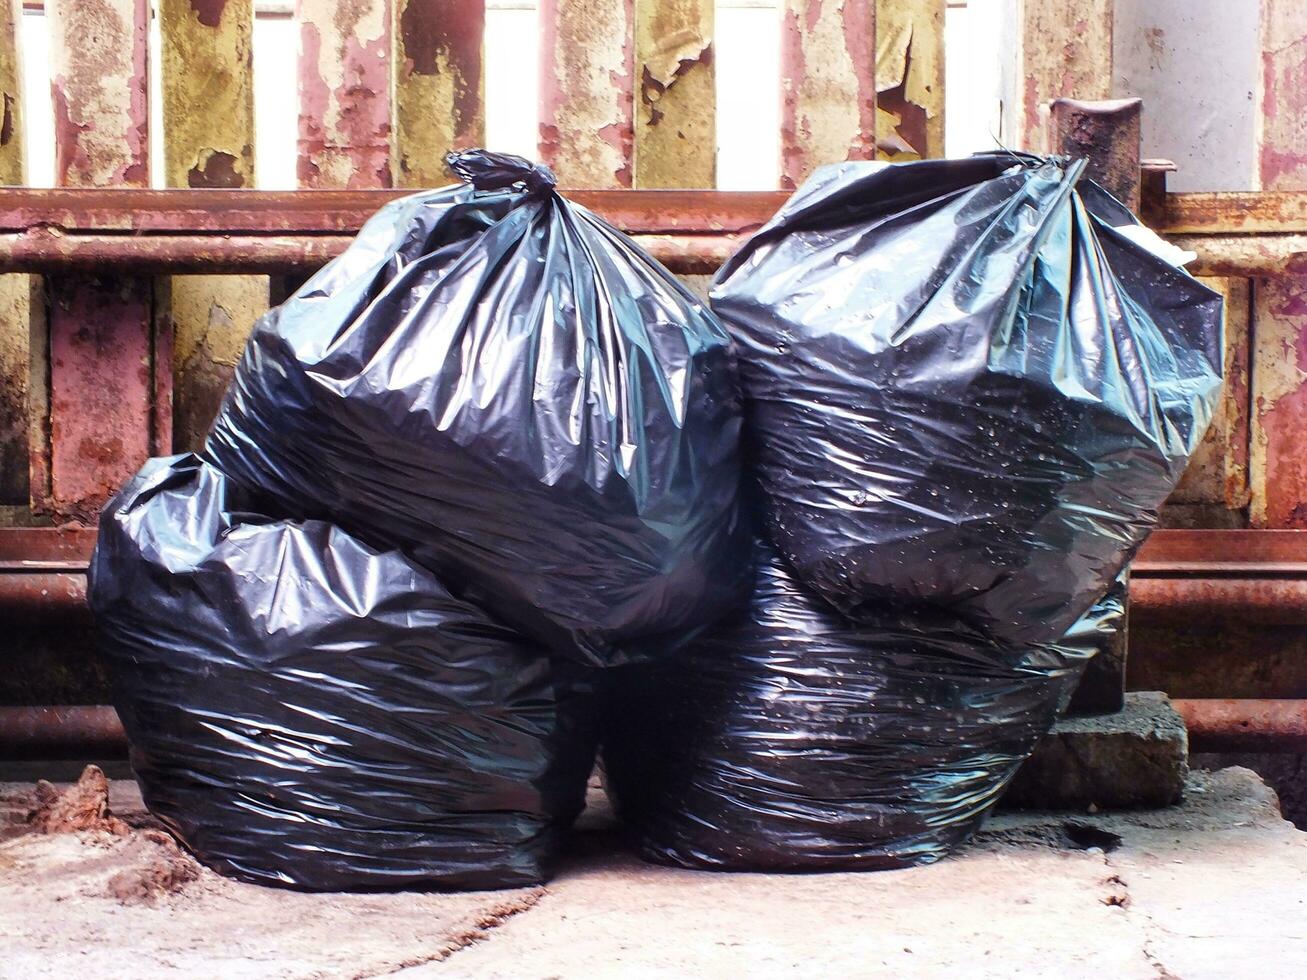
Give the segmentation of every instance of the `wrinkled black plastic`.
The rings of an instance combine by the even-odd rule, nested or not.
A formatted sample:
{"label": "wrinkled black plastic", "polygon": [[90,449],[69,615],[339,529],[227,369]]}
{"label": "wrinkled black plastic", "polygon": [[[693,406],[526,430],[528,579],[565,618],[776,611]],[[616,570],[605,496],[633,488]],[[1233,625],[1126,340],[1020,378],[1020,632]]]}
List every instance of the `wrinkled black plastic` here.
{"label": "wrinkled black plastic", "polygon": [[236,482],[271,495],[285,513],[328,519],[372,543],[398,545],[467,599],[554,646],[599,664],[667,650],[742,598],[748,534],[737,525],[739,402],[732,349],[722,324],[671,275],[611,226],[554,193],[551,172],[515,157],[474,151],[451,155],[451,167],[471,183],[418,194],[389,204],[368,222],[350,248],[256,326],[205,452]]}
{"label": "wrinkled black plastic", "polygon": [[206,863],[226,873],[255,882],[318,890],[415,887],[488,888],[529,885],[545,879],[560,836],[579,811],[594,752],[593,706],[586,667],[550,661],[540,648],[449,594],[433,576],[396,552],[377,552],[327,523],[271,521],[250,510],[251,501],[210,466],[185,456],[150,461],[105,510],[91,572],[90,597],[119,712],[131,741],[132,761],[148,807]]}
{"label": "wrinkled black plastic", "polygon": [[607,673],[604,760],[608,789],[642,856],[659,862],[722,870],[801,871],[897,868],[937,860],[971,834],[1056,717],[1090,655],[1120,621],[1120,603],[1097,604],[1062,643],[1013,653],[974,631],[887,616],[878,623],[855,624],[799,585],[770,547],[760,546],[756,586],[748,610],[714,627],[670,660]]}
{"label": "wrinkled black plastic", "polygon": [[1133,220],[1122,206],[1088,181],[1077,191],[1080,164],[998,155],[892,165],[849,163],[821,168],[720,272],[710,296],[739,344],[748,454],[763,491],[772,539],[803,581],[848,614],[878,616],[884,605],[946,607],[1001,640],[1019,645],[1056,640],[1100,597],[1146,535],[1206,427],[1222,378],[1222,308],[1219,296],[1113,229]]}

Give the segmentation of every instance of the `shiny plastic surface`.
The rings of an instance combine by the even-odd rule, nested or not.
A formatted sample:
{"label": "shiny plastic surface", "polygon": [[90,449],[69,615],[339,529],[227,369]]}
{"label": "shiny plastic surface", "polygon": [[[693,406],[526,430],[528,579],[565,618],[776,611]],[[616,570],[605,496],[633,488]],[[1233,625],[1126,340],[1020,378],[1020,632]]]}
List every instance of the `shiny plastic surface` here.
{"label": "shiny plastic surface", "polygon": [[516,887],[544,880],[561,835],[581,808],[594,751],[593,705],[586,667],[550,660],[540,647],[449,594],[433,575],[396,552],[377,552],[327,523],[272,521],[251,509],[251,500],[211,467],[190,455],[150,461],[105,510],[91,570],[90,598],[118,709],[131,743],[132,762],[148,806],[202,861],[225,873],[260,883],[318,890]]}
{"label": "shiny plastic surface", "polygon": [[761,545],[756,586],[748,609],[715,627],[671,660],[606,673],[605,777],[617,809],[643,857],[664,863],[720,870],[797,871],[888,869],[935,861],[974,832],[1017,768],[1052,724],[1089,657],[1120,620],[1120,603],[1097,604],[1062,643],[1012,653],[974,631],[930,621],[889,617],[856,625],[799,584],[771,548]]}
{"label": "shiny plastic surface", "polygon": [[849,615],[879,617],[888,602],[906,610],[946,608],[1004,642],[1021,645],[1056,640],[1097,600],[1143,540],[1206,428],[1222,378],[1222,304],[1218,295],[1112,229],[1133,219],[1122,206],[1088,181],[1076,188],[1082,166],[1054,159],[996,155],[892,165],[852,162],[821,168],[720,272],[710,296],[738,343],[746,416],[746,451],[762,489],[772,538],[803,581]]}
{"label": "shiny plastic surface", "polygon": [[256,326],[205,451],[234,481],[273,496],[281,514],[326,518],[375,545],[398,545],[465,598],[568,654],[596,663],[614,663],[669,649],[742,599],[748,538],[737,519],[740,411],[733,351],[723,326],[700,301],[621,233],[555,193],[549,169],[506,155],[472,151],[451,155],[451,168],[469,182],[396,200],[371,219],[348,250]]}

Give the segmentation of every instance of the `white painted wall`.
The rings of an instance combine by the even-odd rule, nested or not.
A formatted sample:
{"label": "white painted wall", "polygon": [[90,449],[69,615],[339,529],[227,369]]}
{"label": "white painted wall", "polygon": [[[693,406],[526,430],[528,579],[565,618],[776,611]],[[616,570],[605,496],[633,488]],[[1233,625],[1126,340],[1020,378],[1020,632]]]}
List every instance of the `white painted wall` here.
{"label": "white painted wall", "polygon": [[1255,80],[1260,67],[1259,0],[1115,0],[1114,51],[1114,96],[1138,96],[1144,100],[1142,123],[1143,156],[1174,160],[1179,170],[1170,176],[1167,186],[1176,191],[1252,189],[1254,169]]}

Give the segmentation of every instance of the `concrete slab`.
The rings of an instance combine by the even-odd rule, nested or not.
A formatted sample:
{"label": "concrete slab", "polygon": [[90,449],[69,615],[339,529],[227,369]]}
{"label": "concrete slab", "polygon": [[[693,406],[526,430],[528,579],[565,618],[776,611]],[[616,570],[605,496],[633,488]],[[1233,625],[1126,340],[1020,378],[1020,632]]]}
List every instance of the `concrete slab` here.
{"label": "concrete slab", "polygon": [[[1193,773],[1182,806],[1158,811],[1069,817],[1064,814],[998,814],[963,853],[932,866],[899,872],[789,876],[694,872],[643,865],[627,851],[603,806],[586,815],[572,855],[559,877],[544,889],[477,895],[300,895],[231,883],[207,872],[152,904],[123,905],[105,893],[107,866],[127,860],[122,845],[90,835],[23,836],[0,843],[0,931],[6,938],[0,976],[64,977],[92,970],[98,978],[171,976],[368,977],[392,971],[405,980],[429,978],[894,976],[899,977],[1223,978],[1255,972],[1261,979],[1307,976],[1307,836],[1280,818],[1274,794],[1249,770]],[[114,783],[114,810],[139,825],[125,784]],[[10,792],[10,817],[23,808]]]}
{"label": "concrete slab", "polygon": [[1016,774],[1001,804],[1007,808],[1064,810],[1154,808],[1176,804],[1182,795],[1188,770],[1188,746],[1186,725],[1162,692],[1131,692],[1126,695],[1123,709],[1113,714],[1063,718]]}

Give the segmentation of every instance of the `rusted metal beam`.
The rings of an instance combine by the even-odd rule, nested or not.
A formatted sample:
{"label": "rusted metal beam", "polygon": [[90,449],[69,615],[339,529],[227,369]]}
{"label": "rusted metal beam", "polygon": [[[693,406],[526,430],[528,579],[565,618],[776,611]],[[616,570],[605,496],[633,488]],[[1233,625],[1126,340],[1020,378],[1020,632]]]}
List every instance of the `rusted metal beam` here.
{"label": "rusted metal beam", "polygon": [[[300,234],[354,234],[379,207],[409,192],[394,190],[219,191],[179,190],[0,188],[0,232],[24,231],[44,227],[69,232],[114,232],[144,237],[157,233],[257,235]],[[780,191],[632,190],[560,188],[560,193],[630,233],[737,233],[756,229],[772,217],[789,195]]]}
{"label": "rusted metal beam", "polygon": [[1081,0],[1075,4],[1059,0],[1021,0],[1016,34],[1016,73],[1007,122],[1013,147],[1041,152],[1051,150],[1046,119],[1047,106],[1058,99],[1106,100],[1112,95],[1114,0]]}
{"label": "rusted metal beam", "polygon": [[19,10],[12,0],[6,0],[0,7],[0,184],[24,184],[25,169],[23,140],[24,130],[20,47],[17,29]]}
{"label": "rusted metal beam", "polygon": [[1301,575],[1307,579],[1307,530],[1251,530],[1163,529],[1153,532],[1140,549],[1132,565],[1134,576],[1159,576],[1233,574],[1260,575]]}
{"label": "rusted metal beam", "polygon": [[[254,185],[254,126],[252,40],[254,11],[252,0],[228,0],[224,3],[196,3],[192,0],[163,0],[160,9],[165,180],[172,187],[236,189]],[[177,451],[198,449],[222,399],[253,321],[268,308],[268,282],[265,276],[210,276],[173,276],[156,283],[156,341],[171,338],[172,357],[155,359],[157,372],[175,380],[171,434],[157,441]],[[156,406],[156,418],[165,418],[164,406]]]}
{"label": "rusted metal beam", "polygon": [[781,32],[781,186],[789,190],[799,186],[816,167],[851,159],[875,159],[876,147],[876,0],[785,0]]}
{"label": "rusted metal beam", "polygon": [[392,0],[395,6],[394,108],[395,112],[395,170],[398,187],[437,187],[453,181],[443,162],[449,150],[481,146],[485,144],[484,0]]}
{"label": "rusted metal beam", "polygon": [[944,135],[944,23],[946,3],[942,0],[878,0],[875,4],[875,90],[875,134],[878,158],[895,161],[945,156]]}
{"label": "rusted metal beam", "polygon": [[0,528],[0,570],[20,570],[56,566],[62,569],[85,569],[94,548],[97,533],[94,528],[69,526],[65,527]]}
{"label": "rusted metal beam", "polygon": [[1162,206],[1145,209],[1142,216],[1152,228],[1165,235],[1241,235],[1307,233],[1307,191],[1260,191],[1256,192],[1203,192],[1169,193],[1155,200]]}
{"label": "rusted metal beam", "polygon": [[1188,729],[1191,752],[1236,752],[1307,753],[1307,701],[1292,699],[1213,699],[1173,699],[1172,704],[1184,720]]}
{"label": "rusted metal beam", "polygon": [[[0,270],[32,272],[104,272],[109,269],[140,274],[188,273],[200,274],[239,273],[288,274],[314,270],[344,251],[353,238],[327,235],[234,237],[221,235],[153,235],[139,237],[95,234],[53,235],[42,230],[24,234],[0,236]],[[636,243],[677,274],[711,275],[743,243],[743,237],[735,234],[685,235],[632,233]]]}
{"label": "rusted metal beam", "polygon": [[[1256,284],[1254,292],[1253,391],[1252,446],[1250,464],[1250,523],[1264,527],[1307,527],[1307,460],[1302,451],[1302,434],[1307,425],[1307,278],[1300,257],[1291,261],[1288,270],[1299,273]],[[1257,139],[1259,184],[1262,190],[1307,190],[1307,92],[1302,83],[1307,74],[1307,7],[1298,0],[1265,0],[1261,5],[1262,70],[1257,77],[1257,97],[1260,109]]]}
{"label": "rusted metal beam", "polygon": [[634,65],[638,93],[634,122],[634,186],[642,188],[713,188],[716,183],[716,99],[713,49],[714,3],[710,0],[634,0],[635,34]]}
{"label": "rusted metal beam", "polygon": [[1137,576],[1131,584],[1131,614],[1151,624],[1185,625],[1218,623],[1232,621],[1242,624],[1283,625],[1307,625],[1307,579],[1294,577],[1284,578],[1223,577],[1217,578]]}
{"label": "rusted metal beam", "polygon": [[[1173,699],[1172,704],[1184,720],[1189,731],[1190,750],[1200,752],[1307,752],[1307,701],[1292,699],[1212,699]],[[126,736],[116,712],[108,705],[71,705],[67,706],[0,707],[0,757],[11,759],[118,758],[127,752]]]}
{"label": "rusted metal beam", "polygon": [[108,705],[68,705],[60,706],[0,707],[0,757],[10,760],[107,759],[125,756],[127,748],[126,736],[116,711]]}
{"label": "rusted metal beam", "polygon": [[[264,265],[242,251],[256,248],[260,239],[353,235],[376,209],[403,193],[398,191],[257,191],[0,188],[0,233],[24,232],[22,243],[11,237],[5,247],[21,267],[51,268],[58,259],[41,259],[47,250],[61,249],[61,239],[80,239],[81,233],[130,234],[143,241],[170,233],[180,236],[233,236],[230,255],[242,257],[211,271],[243,271],[312,266],[337,253],[329,248],[303,257],[285,257],[287,246],[270,243],[269,261]],[[769,219],[788,197],[784,192],[682,191],[630,191],[566,189],[562,192],[632,234],[685,234],[706,239],[718,233],[738,235],[752,231]],[[1189,270],[1200,275],[1241,277],[1297,275],[1307,271],[1307,234],[1173,234],[1164,222],[1153,226],[1177,244],[1199,253]],[[1234,205],[1229,219],[1210,219],[1203,227],[1214,229],[1226,222],[1237,225],[1244,195]],[[167,269],[163,244],[149,267],[171,271],[207,271],[198,267]],[[126,251],[103,256],[105,261],[126,261]],[[723,260],[731,251],[724,243],[718,248]],[[73,241],[65,251],[73,263]],[[1168,199],[1185,199],[1191,195],[1168,195]],[[169,243],[187,254],[190,247]]]}
{"label": "rusted metal beam", "polygon": [[1206,279],[1204,283],[1224,296],[1226,324],[1224,368],[1225,382],[1211,422],[1203,441],[1194,454],[1179,485],[1168,500],[1168,504],[1213,504],[1235,511],[1245,508],[1249,503],[1248,462],[1251,435],[1250,430],[1249,357],[1251,298],[1250,283],[1243,279]]}
{"label": "rusted metal beam", "polygon": [[[29,471],[28,420],[31,298],[33,286],[30,276],[0,276],[0,377],[6,380],[0,388],[0,504],[27,504],[29,492]],[[19,36],[17,31],[18,9],[14,3],[4,0],[0,5],[0,184],[22,184],[26,182],[24,151],[24,127]]]}
{"label": "rusted metal beam", "polygon": [[565,184],[596,188],[630,188],[633,182],[634,106],[634,0],[541,0],[539,11],[540,37],[539,154]]}
{"label": "rusted metal beam", "polygon": [[[91,521],[110,494],[156,450],[156,382],[150,281],[144,279],[101,276],[73,277],[60,275],[48,281],[49,444],[33,445],[34,454],[49,451],[49,460],[33,460],[33,471],[48,472],[49,486],[32,486],[33,505],[59,519]],[[58,0],[46,8],[51,34],[50,56],[55,117],[56,179],[63,186],[147,186],[149,182],[148,106],[148,0],[97,0],[93,3]]]}
{"label": "rusted metal beam", "polygon": [[392,187],[391,150],[391,85],[392,29],[390,0],[352,0],[348,4],[329,0],[296,0],[295,16],[300,26],[298,178],[301,188]]}
{"label": "rusted metal beam", "polygon": [[[150,232],[222,232],[258,234],[329,232],[352,233],[379,207],[407,192],[391,190],[234,191],[0,187],[0,231],[24,230],[42,224],[70,230]],[[563,194],[622,225],[645,231],[694,231],[737,230],[766,221],[787,200],[787,193],[701,190],[597,190],[573,187],[561,189]],[[1151,228],[1166,236],[1180,236],[1202,249],[1204,240],[1271,242],[1307,232],[1307,191],[1299,192],[1168,193],[1163,208],[1144,214]]]}
{"label": "rusted metal beam", "polygon": [[1140,204],[1140,161],[1142,100],[1136,98],[1101,101],[1058,98],[1051,105],[1051,148],[1053,152],[1087,160],[1087,175],[1136,213]]}

